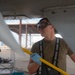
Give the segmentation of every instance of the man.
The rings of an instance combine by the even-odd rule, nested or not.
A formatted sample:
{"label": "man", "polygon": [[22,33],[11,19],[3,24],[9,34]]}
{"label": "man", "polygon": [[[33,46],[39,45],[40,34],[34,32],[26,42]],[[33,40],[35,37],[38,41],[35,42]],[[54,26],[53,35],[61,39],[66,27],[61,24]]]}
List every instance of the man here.
{"label": "man", "polygon": [[[41,47],[43,51],[42,55],[44,55],[42,57],[46,60],[51,63],[53,63],[53,57],[55,49],[56,38],[55,35],[55,29],[53,25],[51,24],[47,18],[42,18],[44,19],[41,19],[37,25],[37,27],[40,33],[41,33],[41,37],[42,36],[45,38],[37,42],[33,45],[31,50],[33,53],[33,54],[29,56],[31,57],[28,65],[28,69],[30,74],[34,74],[35,72],[35,75],[52,75],[49,73],[52,68],[48,69],[50,68],[46,65],[40,62],[40,60],[39,60],[41,56],[40,49],[41,48],[39,48],[41,44],[38,42],[42,41],[43,47]],[[68,46],[63,39],[60,39],[60,44],[58,57],[57,62],[57,67],[58,67],[63,70],[66,71],[66,55],[68,54],[75,63],[75,54],[73,52]],[[61,75],[60,73],[59,75]]]}

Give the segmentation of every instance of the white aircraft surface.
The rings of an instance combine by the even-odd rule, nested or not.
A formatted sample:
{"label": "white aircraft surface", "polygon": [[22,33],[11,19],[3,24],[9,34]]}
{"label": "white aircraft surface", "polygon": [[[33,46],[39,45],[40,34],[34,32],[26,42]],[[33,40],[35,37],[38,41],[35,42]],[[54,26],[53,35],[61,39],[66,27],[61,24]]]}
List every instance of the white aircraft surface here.
{"label": "white aircraft surface", "polygon": [[29,18],[38,18],[47,17],[50,21],[55,27],[59,34],[61,34],[61,35],[66,42],[75,53],[75,0],[0,0],[0,11],[4,18],[5,17],[20,17],[18,16]]}
{"label": "white aircraft surface", "polygon": [[75,53],[75,0],[0,0],[0,11],[4,17],[10,17],[21,16],[29,18],[40,18],[46,16],[44,17],[48,17],[48,18],[55,27],[57,29],[58,33],[59,33],[61,34],[63,38]]}

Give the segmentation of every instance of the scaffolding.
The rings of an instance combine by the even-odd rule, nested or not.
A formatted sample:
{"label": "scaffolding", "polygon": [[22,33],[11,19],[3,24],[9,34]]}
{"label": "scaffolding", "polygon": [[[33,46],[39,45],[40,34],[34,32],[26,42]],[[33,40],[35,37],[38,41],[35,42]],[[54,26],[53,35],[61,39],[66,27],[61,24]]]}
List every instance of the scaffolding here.
{"label": "scaffolding", "polygon": [[[13,52],[13,51],[9,49],[10,50],[5,50],[8,52],[5,56],[4,51],[1,50],[0,55],[1,59],[0,64],[0,75],[9,74],[10,75],[14,69],[15,56],[15,52]],[[1,52],[2,52],[2,53],[1,54]],[[2,56],[1,57],[1,55],[2,55]],[[4,55],[4,56],[3,57],[3,55]],[[6,55],[7,55],[7,56],[6,57]]]}

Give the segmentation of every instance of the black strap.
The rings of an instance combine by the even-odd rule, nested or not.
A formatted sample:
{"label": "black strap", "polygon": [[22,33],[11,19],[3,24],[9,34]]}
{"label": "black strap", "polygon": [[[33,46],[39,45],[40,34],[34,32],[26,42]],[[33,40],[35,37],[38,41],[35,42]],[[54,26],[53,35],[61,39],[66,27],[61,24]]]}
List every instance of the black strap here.
{"label": "black strap", "polygon": [[[53,58],[52,62],[56,67],[58,62],[59,49],[60,42],[60,38],[56,38],[55,48]],[[39,43],[39,52],[42,58],[44,58],[43,45],[43,41],[42,39]],[[46,74],[48,75],[48,71],[46,66],[43,65],[46,65],[42,63],[42,64],[38,70],[36,75],[40,75],[43,68],[45,67],[46,69]]]}
{"label": "black strap", "polygon": [[43,46],[43,41],[42,39],[39,43],[39,49],[41,57],[44,58]]}
{"label": "black strap", "polygon": [[[43,41],[41,41],[43,40],[39,41],[39,52],[41,57],[44,58],[43,51]],[[39,69],[38,69],[36,74],[34,75],[40,75],[41,74],[42,66],[42,64]]]}
{"label": "black strap", "polygon": [[[48,73],[47,66],[43,63],[42,63],[36,74],[37,75],[48,75]],[[42,39],[39,43],[39,52],[41,57],[44,58],[44,54],[43,45],[43,41]],[[46,72],[43,72],[44,71]]]}
{"label": "black strap", "polygon": [[52,63],[56,66],[57,66],[59,53],[60,42],[60,38],[56,38],[55,48],[53,58]]}

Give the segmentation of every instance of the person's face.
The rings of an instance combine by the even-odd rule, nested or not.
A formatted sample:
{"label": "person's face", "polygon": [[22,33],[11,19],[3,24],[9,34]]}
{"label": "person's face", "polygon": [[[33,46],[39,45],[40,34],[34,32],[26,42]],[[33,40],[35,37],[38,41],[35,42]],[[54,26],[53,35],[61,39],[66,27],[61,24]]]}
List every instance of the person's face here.
{"label": "person's face", "polygon": [[49,22],[48,22],[45,20],[41,21],[39,24],[38,22],[37,28],[39,29],[43,29],[47,27],[48,24],[49,26]]}
{"label": "person's face", "polygon": [[43,37],[45,37],[49,35],[51,27],[53,26],[51,25],[45,20],[42,21],[42,22],[37,25],[39,31]]}

